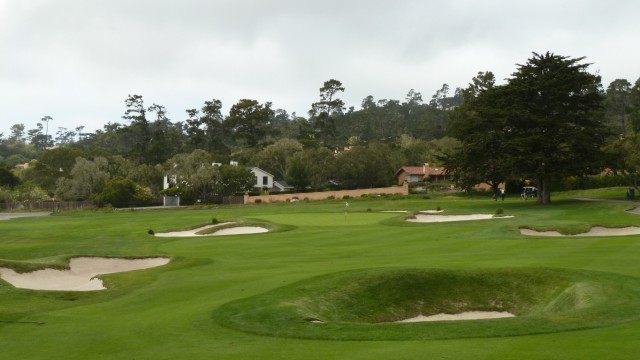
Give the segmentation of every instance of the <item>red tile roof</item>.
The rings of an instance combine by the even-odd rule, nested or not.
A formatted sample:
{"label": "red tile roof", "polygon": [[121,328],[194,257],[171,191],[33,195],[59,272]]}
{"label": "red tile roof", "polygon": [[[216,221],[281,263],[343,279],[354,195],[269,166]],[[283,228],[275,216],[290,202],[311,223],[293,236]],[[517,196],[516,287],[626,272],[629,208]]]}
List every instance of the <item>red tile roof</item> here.
{"label": "red tile roof", "polygon": [[[422,166],[404,166],[395,173],[398,174],[403,171],[409,175],[418,175],[422,176],[425,175],[425,168]],[[438,167],[428,167],[428,176],[441,176],[445,175],[445,168],[440,166]]]}
{"label": "red tile roof", "polygon": [[404,166],[397,172],[403,171],[408,174],[411,175],[424,175],[424,168],[421,166]]}

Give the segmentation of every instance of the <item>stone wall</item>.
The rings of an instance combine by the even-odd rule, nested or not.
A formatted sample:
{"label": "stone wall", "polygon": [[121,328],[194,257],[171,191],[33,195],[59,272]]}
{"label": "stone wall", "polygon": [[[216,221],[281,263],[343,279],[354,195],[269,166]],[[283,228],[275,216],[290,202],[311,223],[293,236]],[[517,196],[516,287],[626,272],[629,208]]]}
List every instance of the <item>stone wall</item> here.
{"label": "stone wall", "polygon": [[295,198],[299,200],[320,200],[332,198],[337,199],[348,197],[352,198],[364,195],[409,195],[408,185],[406,182],[401,186],[396,186],[384,188],[357,189],[353,190],[342,190],[318,192],[283,194],[274,194],[266,195],[250,196],[247,194],[244,195],[244,204],[250,204],[264,202],[283,202],[290,201]]}

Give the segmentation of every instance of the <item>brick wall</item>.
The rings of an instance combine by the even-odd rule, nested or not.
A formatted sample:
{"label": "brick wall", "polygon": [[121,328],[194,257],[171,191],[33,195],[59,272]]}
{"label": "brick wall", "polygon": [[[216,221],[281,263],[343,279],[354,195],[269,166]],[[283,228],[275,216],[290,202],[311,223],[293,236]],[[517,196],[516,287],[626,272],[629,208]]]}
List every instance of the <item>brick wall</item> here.
{"label": "brick wall", "polygon": [[408,184],[404,182],[403,186],[396,186],[384,188],[357,189],[353,190],[342,190],[319,192],[302,193],[282,194],[278,194],[251,196],[247,194],[244,195],[244,204],[252,204],[259,200],[258,202],[284,202],[289,201],[295,197],[301,200],[307,199],[310,200],[321,200],[330,198],[341,199],[347,196],[352,198],[355,197],[360,197],[363,195],[397,195],[408,195]]}

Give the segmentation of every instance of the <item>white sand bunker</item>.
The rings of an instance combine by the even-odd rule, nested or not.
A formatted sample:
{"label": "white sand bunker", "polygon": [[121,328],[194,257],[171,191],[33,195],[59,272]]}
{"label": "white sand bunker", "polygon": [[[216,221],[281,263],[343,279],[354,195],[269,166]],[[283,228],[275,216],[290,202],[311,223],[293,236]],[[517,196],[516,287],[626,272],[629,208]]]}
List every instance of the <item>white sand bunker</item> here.
{"label": "white sand bunker", "polygon": [[228,224],[232,224],[232,222],[223,223],[208,225],[191,230],[162,233],[155,233],[154,235],[158,237],[184,237],[207,236],[235,235],[242,234],[249,234],[264,233],[268,232],[268,229],[257,226],[240,226],[223,228],[217,231],[204,234],[198,234],[198,232],[209,229],[222,226]]}
{"label": "white sand bunker", "polygon": [[488,214],[482,214],[460,215],[444,215],[422,214],[417,214],[414,218],[410,218],[405,221],[412,222],[426,223],[439,222],[466,221],[475,220],[498,219],[508,218],[512,218],[514,216],[495,216]]}
{"label": "white sand bunker", "polygon": [[502,318],[515,317],[515,315],[511,313],[507,312],[497,312],[475,311],[466,312],[455,314],[444,314],[444,313],[428,316],[421,315],[411,318],[398,321],[396,322],[400,323],[419,322],[440,321],[449,321],[470,320],[491,319]]}
{"label": "white sand bunker", "polygon": [[564,235],[557,231],[536,231],[531,229],[525,228],[520,228],[520,233],[524,235],[535,236],[558,237],[565,237],[588,236],[621,236],[636,235],[640,234],[640,227],[631,226],[627,227],[619,228],[609,228],[598,226],[596,226],[591,228],[588,232],[578,234],[570,235]]}
{"label": "white sand bunker", "polygon": [[170,258],[149,258],[133,259],[88,257],[77,257],[70,259],[70,270],[44,269],[26,273],[17,273],[12,269],[0,268],[0,277],[17,288],[40,290],[79,291],[93,291],[107,289],[97,275],[116,273],[151,268],[165,265],[170,262]]}
{"label": "white sand bunker", "polygon": [[219,230],[212,234],[212,235],[216,236],[221,235],[228,235],[249,234],[264,233],[268,232],[268,229],[262,227],[256,226],[240,226],[236,227],[227,228]]}
{"label": "white sand bunker", "polygon": [[154,235],[158,237],[181,237],[202,236],[211,235],[213,234],[200,235],[202,234],[197,234],[198,232],[212,228],[222,226],[231,223],[221,223],[217,224],[208,225],[204,226],[190,230],[178,231],[162,233],[155,233]]}

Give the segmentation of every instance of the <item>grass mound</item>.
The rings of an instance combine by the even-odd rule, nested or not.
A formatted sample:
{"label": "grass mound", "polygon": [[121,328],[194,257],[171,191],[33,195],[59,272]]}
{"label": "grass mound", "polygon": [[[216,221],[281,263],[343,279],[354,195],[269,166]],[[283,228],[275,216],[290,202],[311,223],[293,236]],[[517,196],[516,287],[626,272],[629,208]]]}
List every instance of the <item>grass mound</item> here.
{"label": "grass mound", "polygon": [[[607,326],[618,323],[640,319],[640,305],[636,300],[640,294],[640,279],[605,273],[551,269],[514,268],[489,270],[395,269],[373,269],[330,274],[276,289],[268,293],[226,304],[216,310],[213,315],[220,324],[237,330],[264,335],[299,338],[357,340],[391,340],[507,336],[554,332]],[[394,323],[418,315],[455,314],[468,311],[507,311],[517,316],[512,318],[465,321],[418,323]]]}
{"label": "grass mound", "polygon": [[230,221],[215,227],[210,227],[196,232],[197,235],[207,235],[214,234],[220,230],[237,228],[252,227],[258,227],[263,228],[269,230],[276,227],[265,222],[247,221],[241,221],[233,220],[235,221]]}
{"label": "grass mound", "polygon": [[279,232],[288,231],[295,228],[294,226],[278,224],[262,220],[244,219],[226,219],[219,222],[215,217],[210,224],[198,224],[163,233],[155,234],[154,230],[149,230],[149,234],[163,237],[178,236],[193,236],[212,235],[222,230],[225,230],[237,228],[260,228],[267,231],[259,231],[260,233],[265,232]]}

